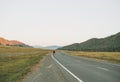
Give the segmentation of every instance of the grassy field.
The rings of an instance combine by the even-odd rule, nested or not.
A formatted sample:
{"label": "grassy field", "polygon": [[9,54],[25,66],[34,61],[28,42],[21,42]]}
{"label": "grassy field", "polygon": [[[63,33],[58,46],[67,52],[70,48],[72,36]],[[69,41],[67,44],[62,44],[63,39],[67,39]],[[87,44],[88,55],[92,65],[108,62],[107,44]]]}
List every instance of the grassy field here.
{"label": "grassy field", "polygon": [[31,67],[33,66],[40,61],[43,57],[44,56],[48,53],[50,53],[50,51],[48,50],[37,49],[33,48],[29,48],[15,47],[11,47],[7,46],[9,47],[0,46],[0,82],[15,82],[21,79],[22,79],[22,77],[26,74],[31,71]]}
{"label": "grassy field", "polygon": [[73,55],[85,57],[98,59],[110,61],[111,62],[120,63],[120,52],[89,52],[75,51],[63,51],[72,55]]}

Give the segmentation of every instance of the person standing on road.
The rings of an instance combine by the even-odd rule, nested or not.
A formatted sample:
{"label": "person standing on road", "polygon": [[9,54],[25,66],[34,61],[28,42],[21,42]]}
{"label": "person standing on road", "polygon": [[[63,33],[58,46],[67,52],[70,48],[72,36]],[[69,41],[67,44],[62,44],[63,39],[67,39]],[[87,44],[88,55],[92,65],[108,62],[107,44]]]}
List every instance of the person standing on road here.
{"label": "person standing on road", "polygon": [[53,50],[53,56],[55,54],[55,50]]}

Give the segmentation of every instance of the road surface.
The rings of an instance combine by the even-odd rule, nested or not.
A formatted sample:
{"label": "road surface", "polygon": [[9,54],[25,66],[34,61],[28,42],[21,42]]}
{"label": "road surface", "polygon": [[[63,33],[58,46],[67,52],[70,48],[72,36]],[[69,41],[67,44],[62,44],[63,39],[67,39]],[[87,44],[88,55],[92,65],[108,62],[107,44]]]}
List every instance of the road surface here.
{"label": "road surface", "polygon": [[68,55],[63,53],[57,52],[59,53],[57,53],[53,55],[51,54],[47,56],[46,57],[39,68],[34,72],[30,75],[26,77],[23,81],[24,82],[120,82],[120,64],[113,64],[102,61],[95,60],[87,58],[80,57]]}

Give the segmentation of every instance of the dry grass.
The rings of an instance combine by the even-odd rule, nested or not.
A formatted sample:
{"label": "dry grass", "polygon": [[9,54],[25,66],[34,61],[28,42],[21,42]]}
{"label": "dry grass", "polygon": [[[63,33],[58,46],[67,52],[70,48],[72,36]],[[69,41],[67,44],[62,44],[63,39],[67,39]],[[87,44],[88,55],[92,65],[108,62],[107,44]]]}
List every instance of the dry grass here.
{"label": "dry grass", "polygon": [[63,51],[72,55],[73,55],[85,57],[98,59],[105,60],[112,62],[120,63],[120,52],[89,52],[75,51]]}
{"label": "dry grass", "polygon": [[43,57],[44,56],[51,51],[47,50],[45,50],[32,48],[28,48],[16,47],[10,47],[0,46],[0,82],[15,82],[23,78],[21,78],[21,77],[28,73],[30,70],[31,72],[31,67],[40,61]]}

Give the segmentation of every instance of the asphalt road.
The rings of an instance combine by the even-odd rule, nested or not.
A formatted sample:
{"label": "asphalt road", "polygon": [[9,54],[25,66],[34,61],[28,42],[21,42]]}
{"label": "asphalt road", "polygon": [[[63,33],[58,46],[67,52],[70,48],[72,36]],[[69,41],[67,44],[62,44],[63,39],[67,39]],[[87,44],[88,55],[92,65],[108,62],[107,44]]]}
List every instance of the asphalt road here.
{"label": "asphalt road", "polygon": [[37,70],[28,76],[22,81],[24,82],[120,82],[120,64],[114,64],[102,61],[95,60],[87,58],[80,57],[68,55],[63,53],[57,53],[53,55],[51,54],[47,56],[46,57]]}

